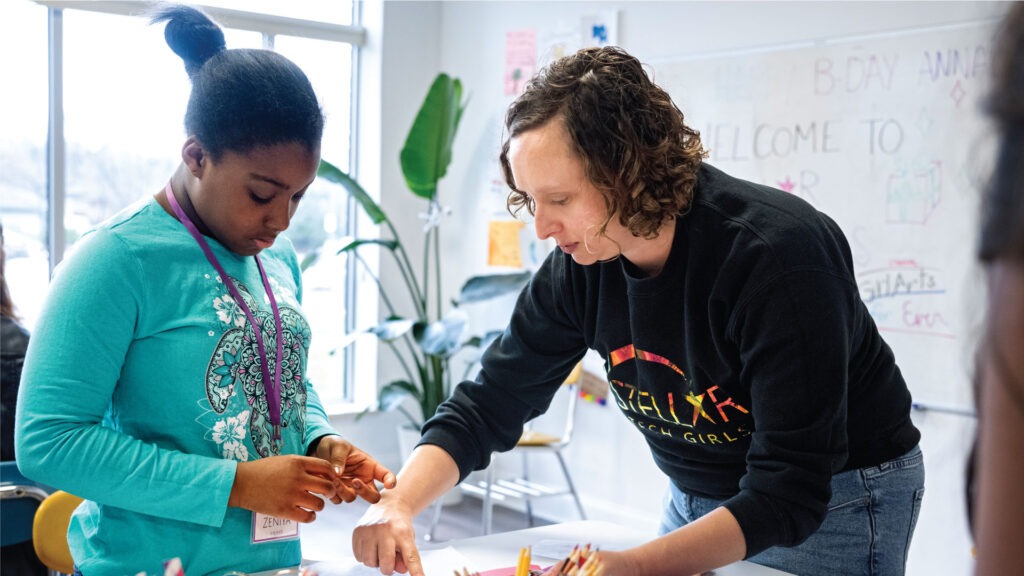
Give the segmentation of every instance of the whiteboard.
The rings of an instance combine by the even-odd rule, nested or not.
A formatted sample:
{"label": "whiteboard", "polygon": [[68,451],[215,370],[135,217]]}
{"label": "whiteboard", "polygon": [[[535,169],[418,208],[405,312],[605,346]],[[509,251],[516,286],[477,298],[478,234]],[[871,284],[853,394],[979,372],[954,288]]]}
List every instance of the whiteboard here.
{"label": "whiteboard", "polygon": [[860,293],[894,353],[917,403],[970,407],[970,363],[983,309],[980,269],[975,262],[979,194],[990,168],[995,140],[981,107],[989,84],[990,47],[995,24],[987,22],[756,51],[664,60],[650,65],[654,80],[671,94],[690,126],[700,131],[711,164],[733,175],[789,191],[801,197],[837,221],[850,241]]}

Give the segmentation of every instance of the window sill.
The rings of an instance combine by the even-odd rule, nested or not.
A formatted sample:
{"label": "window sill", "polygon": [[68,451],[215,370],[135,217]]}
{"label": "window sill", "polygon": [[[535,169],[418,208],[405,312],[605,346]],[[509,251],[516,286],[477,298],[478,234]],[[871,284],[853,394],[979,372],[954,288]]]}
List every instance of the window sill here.
{"label": "window sill", "polygon": [[353,416],[362,412],[368,408],[368,405],[364,403],[344,402],[335,402],[333,403],[324,403],[324,410],[329,417],[342,416]]}

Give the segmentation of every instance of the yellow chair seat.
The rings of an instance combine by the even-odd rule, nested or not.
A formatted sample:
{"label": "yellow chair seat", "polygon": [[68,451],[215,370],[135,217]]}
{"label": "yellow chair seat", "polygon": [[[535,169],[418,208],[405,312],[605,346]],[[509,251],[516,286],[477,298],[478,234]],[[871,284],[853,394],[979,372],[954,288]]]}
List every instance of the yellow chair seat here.
{"label": "yellow chair seat", "polygon": [[58,490],[44,499],[35,513],[32,530],[34,547],[38,557],[49,569],[65,574],[72,574],[74,570],[74,563],[69,548],[67,536],[71,515],[83,499],[66,492]]}
{"label": "yellow chair seat", "polygon": [[[520,439],[517,443],[517,446],[550,446],[561,443],[568,443],[569,437],[566,433],[561,437],[550,434],[537,431],[527,427],[524,431]],[[583,371],[582,362],[578,362],[563,384],[570,387],[575,385],[580,381]],[[570,402],[569,407],[570,412],[575,409],[575,402]],[[571,433],[571,424],[569,424],[568,432]]]}
{"label": "yellow chair seat", "polygon": [[[463,482],[460,486],[461,492],[480,496],[483,501],[481,534],[491,534],[493,501],[519,499],[525,507],[529,525],[533,526],[533,511],[531,500],[535,498],[566,495],[571,496],[581,519],[587,518],[572,480],[569,469],[561,453],[570,443],[573,433],[579,383],[583,375],[582,362],[578,362],[564,382],[562,390],[569,395],[564,403],[567,411],[563,423],[562,436],[557,436],[535,430],[528,424],[516,446],[523,459],[522,473],[519,477],[508,479],[496,479],[494,462],[484,470],[485,479],[477,482]],[[544,486],[530,480],[528,470],[528,453],[545,453],[555,456],[565,481],[565,488]],[[441,516],[443,500],[439,498],[435,502],[430,525],[424,537],[428,541],[432,541]]]}
{"label": "yellow chair seat", "polygon": [[532,430],[526,430],[517,444],[519,446],[536,446],[553,444],[560,441],[560,437]]}

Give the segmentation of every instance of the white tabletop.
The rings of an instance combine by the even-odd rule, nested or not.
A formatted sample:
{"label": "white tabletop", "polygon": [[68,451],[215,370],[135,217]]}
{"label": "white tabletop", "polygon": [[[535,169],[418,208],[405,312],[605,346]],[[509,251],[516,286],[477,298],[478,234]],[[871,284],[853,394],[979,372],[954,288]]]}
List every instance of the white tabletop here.
{"label": "white tabletop", "polygon": [[[614,550],[628,548],[650,540],[653,536],[609,522],[588,520],[584,521],[575,521],[446,542],[437,547],[450,546],[480,567],[515,566],[521,548],[529,546],[542,551],[559,542],[565,543],[570,547],[574,544],[586,544],[603,549]],[[785,572],[747,562],[738,562],[714,571],[715,576],[787,576]],[[534,553],[535,563],[543,565],[552,564],[565,556],[541,557]],[[422,549],[431,549],[427,544]]]}
{"label": "white tabletop", "polygon": [[[574,544],[589,545],[606,550],[619,550],[635,546],[650,540],[653,536],[609,522],[592,520],[568,522],[483,536],[422,545],[424,566],[434,566],[433,573],[451,574],[453,570],[468,565],[480,570],[515,566],[521,549],[531,546],[533,564],[548,566],[564,558]],[[334,558],[310,564],[322,576],[379,576],[379,570],[363,566],[346,551]],[[713,570],[714,576],[792,576],[787,573],[743,561]],[[276,569],[249,575],[254,576],[275,576],[279,574]]]}

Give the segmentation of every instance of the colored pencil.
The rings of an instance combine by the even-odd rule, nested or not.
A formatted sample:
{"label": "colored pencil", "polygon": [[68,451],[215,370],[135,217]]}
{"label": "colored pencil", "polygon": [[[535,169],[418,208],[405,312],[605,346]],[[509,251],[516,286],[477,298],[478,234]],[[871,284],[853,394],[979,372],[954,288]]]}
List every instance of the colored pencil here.
{"label": "colored pencil", "polygon": [[520,550],[519,558],[516,569],[515,576],[529,576],[529,568],[531,557],[530,547],[527,547]]}

